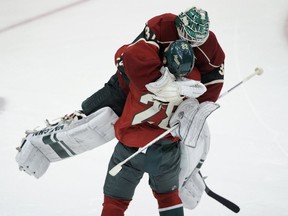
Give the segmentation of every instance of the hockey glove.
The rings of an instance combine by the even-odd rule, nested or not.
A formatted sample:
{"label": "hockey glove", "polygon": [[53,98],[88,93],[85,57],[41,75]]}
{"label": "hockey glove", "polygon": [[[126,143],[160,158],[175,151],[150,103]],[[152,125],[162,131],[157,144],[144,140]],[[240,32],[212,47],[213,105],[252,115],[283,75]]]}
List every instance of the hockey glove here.
{"label": "hockey glove", "polygon": [[197,81],[185,78],[186,77],[180,77],[171,85],[175,85],[178,87],[180,94],[186,97],[191,98],[197,98],[203,94],[207,91],[207,89],[204,84],[203,84],[199,81]]}
{"label": "hockey glove", "polygon": [[192,80],[182,77],[177,80],[176,79],[174,75],[169,72],[168,68],[166,68],[162,67],[161,69],[163,73],[163,74],[157,81],[153,82],[150,83],[145,86],[148,90],[154,94],[155,94],[155,99],[158,100],[165,102],[180,101],[182,101],[184,97],[192,98],[196,98],[203,94],[207,90],[205,86],[199,81]]}

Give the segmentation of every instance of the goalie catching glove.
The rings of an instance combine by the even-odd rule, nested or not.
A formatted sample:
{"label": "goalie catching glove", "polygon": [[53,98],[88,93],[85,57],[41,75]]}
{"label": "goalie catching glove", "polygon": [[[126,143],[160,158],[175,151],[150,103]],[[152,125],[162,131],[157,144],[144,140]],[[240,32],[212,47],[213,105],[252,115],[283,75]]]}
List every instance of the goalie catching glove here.
{"label": "goalie catching glove", "polygon": [[188,79],[184,77],[179,77],[176,79],[174,75],[170,73],[169,69],[166,67],[162,67],[160,71],[162,72],[162,76],[156,81],[150,83],[145,86],[148,90],[154,94],[154,99],[164,102],[182,101],[184,97],[191,98],[197,98],[207,91],[206,87],[199,81]]}

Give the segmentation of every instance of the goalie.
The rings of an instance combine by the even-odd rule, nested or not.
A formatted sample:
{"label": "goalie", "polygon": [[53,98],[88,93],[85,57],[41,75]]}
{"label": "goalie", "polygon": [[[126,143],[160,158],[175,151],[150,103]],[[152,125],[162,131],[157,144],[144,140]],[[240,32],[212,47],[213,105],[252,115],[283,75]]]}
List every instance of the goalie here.
{"label": "goalie", "polygon": [[[142,34],[130,45],[126,45],[120,48],[115,56],[118,71],[103,88],[83,102],[82,107],[85,114],[81,115],[76,114],[52,126],[44,129],[38,136],[33,133],[28,135],[19,149],[20,151],[17,156],[17,161],[22,169],[36,177],[40,177],[46,170],[51,162],[63,159],[85,151],[84,147],[79,147],[79,139],[82,146],[88,145],[86,149],[91,149],[110,140],[114,137],[114,131],[107,130],[106,139],[102,139],[101,130],[98,139],[99,131],[95,132],[93,127],[97,126],[97,121],[93,121],[94,118],[105,119],[109,116],[108,123],[112,125],[116,122],[116,137],[122,142],[116,146],[115,152],[124,142],[128,149],[132,149],[142,145],[153,136],[166,129],[170,118],[176,106],[180,104],[185,98],[197,98],[199,102],[208,100],[217,101],[223,82],[223,71],[224,54],[213,33],[205,28],[195,34],[201,34],[202,41],[198,38],[193,48],[186,41],[177,41],[173,43],[164,51],[171,40],[177,40],[181,35],[185,40],[184,30],[188,37],[196,37],[192,27],[188,32],[189,26],[194,23],[186,24],[185,20],[192,19],[196,22],[203,22],[209,26],[208,12],[193,8],[177,16],[168,14],[151,19]],[[119,198],[116,191],[107,190],[111,185],[108,174],[104,189],[105,196],[102,215],[110,215],[117,211],[122,215],[131,199],[137,182]],[[159,204],[160,215],[169,213],[164,206],[168,204],[177,204],[172,208],[181,215],[181,201],[178,196],[178,179],[177,170],[171,180],[174,190],[167,195],[165,188],[153,188],[157,182],[155,177],[151,178],[151,186]],[[177,149],[180,132],[171,140],[162,140],[160,145],[169,148]],[[146,159],[163,160],[161,156],[154,157],[158,150],[153,147],[145,155]],[[178,52],[176,56],[172,54],[184,48],[192,54],[193,58],[187,61]],[[163,28],[158,29],[158,24],[164,26],[164,23],[171,27],[171,36],[165,35]],[[158,166],[153,167],[148,164],[147,168],[152,175],[159,173]],[[37,136],[41,137],[39,145],[47,147],[42,149],[35,143]],[[123,117],[123,107],[127,96],[127,100],[124,112],[130,114]],[[83,140],[84,135],[90,137],[90,141]],[[206,88],[200,81],[206,84],[208,91],[204,94]],[[178,168],[179,157],[174,165]],[[172,203],[162,202],[168,198]],[[33,167],[31,164],[31,160],[36,160]],[[138,136],[144,139],[138,143]],[[142,129],[148,133],[143,136]],[[58,145],[55,151],[50,149]],[[159,56],[165,60],[160,62]],[[201,68],[200,74],[196,67]],[[75,146],[69,146],[73,141]],[[47,160],[44,164],[38,162]],[[113,109],[102,108],[107,106]],[[195,67],[190,73],[195,62]],[[78,137],[80,132],[83,137]],[[177,28],[178,33],[173,30]],[[175,27],[175,17],[177,22]],[[135,129],[135,134],[131,133]],[[175,156],[179,155],[179,150]],[[199,133],[201,138],[201,129]],[[138,97],[139,101],[135,101]]]}
{"label": "goalie", "polygon": [[[19,164],[20,169],[37,178],[41,177],[47,170],[51,162],[62,160],[92,149],[112,140],[115,136],[113,127],[118,118],[114,111],[109,107],[104,107],[86,116],[82,111],[73,112],[73,114],[64,116],[60,121],[54,124],[48,122],[48,126],[38,131],[30,131],[23,140],[18,152],[16,159]],[[206,91],[206,87],[198,81],[190,80],[182,80],[186,78],[180,78],[176,81],[175,76],[169,72],[169,68],[175,75],[179,75],[190,72],[194,65],[194,60],[193,51],[189,44],[182,40],[174,41],[164,55],[163,64],[167,66],[161,68],[162,77],[163,82],[161,85],[166,85],[171,84],[170,88],[170,100],[180,94],[188,96],[192,96],[196,97]],[[199,77],[195,67],[193,76]],[[157,96],[161,96],[160,91]],[[183,97],[177,103],[181,102]],[[178,92],[180,90],[183,92]],[[168,120],[167,118],[166,125]]]}
{"label": "goalie", "polygon": [[[175,50],[181,50],[182,55],[187,53],[191,53],[193,57],[191,59],[194,63],[193,49],[190,44],[183,40],[179,40],[173,43],[179,45],[174,47],[172,43],[168,48],[165,55],[168,62],[168,67],[161,68],[161,77],[153,78],[147,83],[148,77],[141,79],[148,70],[144,70],[152,61],[152,54],[148,55],[147,43],[139,42],[135,45],[128,47],[125,53],[126,62],[124,61],[125,74],[129,77],[130,84],[129,91],[122,115],[118,119],[114,126],[116,138],[120,141],[116,145],[108,166],[108,170],[112,169],[118,163],[133,155],[138,149],[143,147],[152,140],[165,132],[169,126],[168,123],[172,120],[171,125],[182,123],[180,127],[180,133],[170,134],[156,142],[148,148],[146,152],[140,154],[133,158],[123,166],[120,173],[115,176],[111,176],[107,171],[104,187],[104,200],[102,212],[101,216],[118,215],[123,215],[133,197],[134,192],[144,173],[148,173],[149,177],[149,184],[158,203],[160,215],[175,215],[180,216],[184,215],[183,210],[183,204],[185,201],[185,207],[194,208],[199,200],[204,189],[202,177],[192,173],[196,167],[199,161],[195,164],[184,164],[180,165],[181,157],[185,148],[181,148],[179,138],[183,140],[184,144],[197,145],[199,139],[191,140],[190,134],[193,132],[192,137],[199,137],[206,118],[218,106],[212,102],[207,102],[207,106],[201,107],[196,99],[206,92],[206,87],[196,78],[200,76],[196,68],[191,71],[194,64],[190,64],[186,71],[183,63],[178,67],[182,70],[172,70],[176,67],[169,67],[169,62],[175,60],[174,55],[168,55]],[[189,105],[191,100],[184,100],[187,98],[192,98],[193,102],[188,111],[193,110],[186,119],[194,119],[193,124],[199,124],[199,129],[194,132],[189,129],[192,123],[185,123],[177,118],[183,111],[185,117],[185,109],[181,109],[179,113],[172,114],[179,104],[180,106],[187,101]],[[200,159],[205,159],[209,146],[203,144],[201,147]],[[199,186],[190,185],[187,190],[186,178],[190,177],[199,182]],[[181,185],[186,186],[182,193],[186,193],[181,200],[179,193],[179,173],[182,179]],[[147,50],[145,57],[140,53],[136,54],[134,49],[140,49],[140,46],[143,50]],[[181,133],[188,129],[188,133]],[[188,190],[193,189],[193,194]],[[176,115],[174,119],[170,117]],[[208,136],[208,132],[204,135]]]}

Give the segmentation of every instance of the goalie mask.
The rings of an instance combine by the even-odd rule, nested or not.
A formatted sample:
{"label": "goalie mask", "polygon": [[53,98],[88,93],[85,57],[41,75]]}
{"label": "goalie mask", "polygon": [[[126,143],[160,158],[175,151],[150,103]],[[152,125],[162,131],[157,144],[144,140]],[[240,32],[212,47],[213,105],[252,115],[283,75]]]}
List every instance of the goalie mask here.
{"label": "goalie mask", "polygon": [[166,58],[166,63],[169,70],[169,71],[177,77],[179,77],[187,75],[191,72],[194,66],[195,59],[193,49],[192,47],[187,41],[183,40],[177,40],[170,44],[170,45],[164,54]]}
{"label": "goalie mask", "polygon": [[189,41],[193,47],[199,46],[203,44],[207,39],[209,35],[209,24],[210,24],[208,15],[207,11],[194,7],[192,8],[179,14],[176,19],[176,27],[180,38]]}

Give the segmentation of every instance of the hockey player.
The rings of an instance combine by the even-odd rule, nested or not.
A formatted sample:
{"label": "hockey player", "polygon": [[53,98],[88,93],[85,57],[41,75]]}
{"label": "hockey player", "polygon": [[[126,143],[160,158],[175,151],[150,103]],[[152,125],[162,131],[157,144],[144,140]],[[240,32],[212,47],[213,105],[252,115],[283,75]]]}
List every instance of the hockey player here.
{"label": "hockey player", "polygon": [[[19,168],[29,174],[39,178],[46,172],[51,162],[59,161],[79,154],[97,147],[115,138],[115,134],[113,126],[119,117],[114,112],[110,107],[104,107],[87,116],[80,111],[76,111],[70,115],[66,115],[57,122],[52,124],[48,121],[46,127],[39,130],[27,131],[26,134],[17,150],[16,160],[19,164]],[[167,49],[163,58],[163,63],[161,63],[161,70],[165,79],[161,86],[174,83],[170,87],[170,100],[174,98],[180,94],[188,97],[192,96],[196,97],[207,89],[200,81],[190,80],[176,80],[175,76],[190,73],[194,65],[194,57],[193,50],[190,44],[183,40],[178,40],[171,43]],[[199,73],[194,67],[192,75],[199,78]],[[161,97],[155,97],[158,101]],[[157,90],[157,84],[154,88]],[[151,90],[153,93],[153,89],[151,85]],[[174,73],[170,74],[169,70]],[[160,96],[161,92],[157,94]],[[168,119],[167,117],[166,124]]]}
{"label": "hockey player", "polygon": [[[121,89],[124,97],[128,95],[123,115],[121,108],[117,114],[121,115],[115,126],[116,137],[119,140],[109,164],[109,170],[119,162],[135,152],[138,148],[144,145],[167,129],[167,123],[173,108],[180,103],[181,99],[170,95],[171,92],[163,92],[160,87],[157,91],[152,83],[157,79],[157,87],[161,86],[159,65],[165,49],[171,42],[180,38],[187,40],[194,47],[195,67],[199,69],[201,81],[205,84],[208,92],[197,98],[199,102],[208,101],[216,101],[220,93],[223,84],[224,54],[213,32],[209,31],[209,19],[206,11],[194,7],[177,16],[172,14],[165,14],[155,17],[148,21],[143,31],[133,42],[130,46],[126,46],[118,51],[115,56],[117,67],[118,65],[117,78],[113,75],[112,80],[117,84],[116,88],[111,81],[102,89],[83,102],[82,107],[84,111],[93,110],[93,103],[102,105],[98,95],[109,93],[104,88]],[[178,193],[178,180],[180,155],[177,139],[170,137],[160,141],[147,150],[146,154],[141,154],[138,159],[127,163],[121,172],[115,178],[107,174],[104,189],[104,199],[102,216],[111,215],[123,215],[133,196],[134,191],[144,172],[148,172],[150,178],[149,182],[159,206],[160,215],[183,215],[183,209]],[[145,91],[149,90],[152,95]]]}
{"label": "hockey player", "polygon": [[[200,77],[201,81],[207,88],[207,92],[197,99],[199,102],[208,101],[216,101],[222,88],[224,79],[224,63],[225,55],[214,33],[209,30],[209,19],[208,14],[205,10],[194,7],[177,15],[169,13],[164,14],[151,18],[146,24],[143,31],[139,35],[133,42],[133,49],[129,49],[129,52],[140,53],[144,56],[148,53],[151,55],[151,62],[145,62],[145,67],[142,67],[143,63],[139,64],[138,71],[144,70],[151,71],[151,76],[140,77],[147,83],[154,81],[161,76],[160,67],[163,57],[164,51],[172,41],[179,39],[183,39],[188,41],[192,45],[195,57],[195,66],[200,72]],[[98,91],[85,100],[82,104],[83,111],[87,115],[103,107],[110,106],[119,117],[122,113],[126,98],[129,91],[129,77],[123,69],[123,65],[130,61],[126,54],[128,45],[124,45],[115,53],[115,63],[118,69],[116,73],[110,79],[103,88]]]}
{"label": "hockey player", "polygon": [[[194,7],[178,15],[164,14],[150,19],[141,33],[131,44],[122,46],[115,54],[115,62],[118,69],[105,86],[82,103],[82,109],[87,116],[100,108],[110,106],[120,118],[115,125],[116,136],[119,140],[110,163],[110,168],[118,161],[124,159],[150,140],[167,129],[169,119],[174,108],[186,97],[197,98],[199,102],[208,101],[216,101],[220,93],[223,83],[223,66],[225,56],[213,32],[209,31],[209,19],[206,11]],[[144,171],[149,172],[150,176],[150,185],[159,204],[160,215],[183,215],[183,210],[177,190],[178,185],[179,163],[180,158],[178,138],[169,136],[148,149],[145,155],[138,156],[141,170],[137,173],[138,179],[132,179],[133,184],[126,188],[121,184],[129,179],[129,172],[121,172],[120,177],[112,177],[108,175],[105,183],[104,190],[105,195],[102,215],[123,215],[133,195],[134,190]],[[195,58],[195,67],[189,78],[198,79],[207,86],[207,91],[202,95],[204,89],[200,82],[184,84],[187,80],[175,72],[167,70],[169,61],[163,66],[163,60],[166,54],[170,44],[179,39],[184,39],[192,45]],[[165,183],[159,183],[159,174],[162,174],[170,180]],[[121,114],[127,97],[127,101],[123,115]],[[156,161],[156,163],[145,163],[148,162]],[[163,156],[163,151],[167,153]],[[118,187],[115,182],[119,183]],[[121,158],[117,158],[120,154]]]}
{"label": "hockey player", "polygon": [[[185,56],[186,52],[194,54],[191,46],[187,41],[181,40],[176,40],[163,53],[165,63],[167,60],[167,67],[161,67],[161,63],[153,55],[149,55],[148,51],[152,52],[155,50],[147,48],[148,44],[144,41],[126,47],[123,68],[130,82],[128,94],[124,109],[122,114],[114,126],[116,137],[119,141],[115,148],[113,155],[109,163],[109,170],[119,162],[130,156],[140,147],[142,147],[154,138],[160,135],[167,129],[169,120],[176,107],[187,97],[196,98],[203,94],[206,90],[205,86],[198,81],[191,80],[191,77],[197,76],[197,71],[192,69],[194,65],[194,58],[192,58],[193,64],[189,61],[183,61]],[[180,168],[180,157],[179,138],[169,135],[149,148],[145,154],[142,153],[125,165],[119,174],[115,176],[107,174],[104,187],[104,199],[102,216],[119,216],[123,215],[133,197],[134,192],[137,185],[145,172],[149,173],[149,183],[154,195],[158,202],[160,215],[170,215],[179,216],[183,215],[183,209],[181,201],[178,195],[178,179]],[[159,66],[162,75],[160,78],[155,76],[155,71]],[[146,53],[135,52],[133,48],[139,48],[140,45]],[[150,82],[151,79],[150,76],[154,82]]]}

